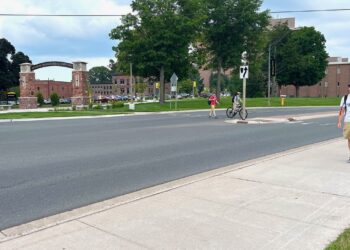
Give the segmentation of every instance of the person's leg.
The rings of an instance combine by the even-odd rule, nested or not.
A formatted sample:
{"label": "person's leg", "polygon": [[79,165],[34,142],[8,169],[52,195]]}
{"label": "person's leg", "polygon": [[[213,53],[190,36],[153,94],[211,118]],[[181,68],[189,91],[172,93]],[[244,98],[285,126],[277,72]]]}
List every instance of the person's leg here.
{"label": "person's leg", "polygon": [[213,117],[216,117],[215,106],[216,105],[212,105],[213,115]]}
{"label": "person's leg", "polygon": [[212,117],[213,115],[213,105],[210,105],[210,108],[209,117]]}
{"label": "person's leg", "polygon": [[[348,140],[348,149],[350,154],[350,123],[344,123],[343,132],[343,134],[344,138]],[[350,163],[350,156],[348,162]]]}

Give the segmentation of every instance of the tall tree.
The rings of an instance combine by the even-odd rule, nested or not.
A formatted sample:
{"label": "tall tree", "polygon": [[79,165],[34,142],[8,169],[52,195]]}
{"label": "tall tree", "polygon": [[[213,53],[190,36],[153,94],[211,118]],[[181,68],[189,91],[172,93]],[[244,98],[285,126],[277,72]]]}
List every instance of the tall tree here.
{"label": "tall tree", "polygon": [[6,39],[2,38],[0,41],[0,90],[6,90],[11,87],[19,85],[19,79],[20,63],[31,62],[28,56],[27,56],[21,52],[16,52],[15,47]]}
{"label": "tall tree", "polygon": [[296,87],[296,95],[299,96],[299,91],[301,86],[311,86],[316,84],[324,78],[325,74],[325,70],[328,64],[327,60],[328,56],[325,45],[326,41],[324,36],[313,27],[303,27],[290,33],[286,40],[278,47],[276,60],[277,62],[277,80],[279,85],[291,84]]}
{"label": "tall tree", "polygon": [[13,82],[12,82],[14,86],[18,86],[19,85],[19,81],[20,75],[19,76],[20,70],[20,64],[25,63],[32,63],[29,57],[22,52],[18,52],[11,56],[12,63],[11,61],[11,70],[13,77]]}
{"label": "tall tree", "polygon": [[125,72],[129,72],[129,64],[132,63],[134,73],[143,77],[160,79],[160,103],[164,103],[165,99],[165,78],[169,79],[172,73],[176,72],[180,79],[186,77],[191,67],[191,57],[189,51],[190,46],[195,39],[200,21],[200,16],[197,11],[201,9],[201,0],[134,0],[131,5],[132,9],[135,14],[129,14],[122,18],[122,24],[111,31],[110,36],[113,39],[120,40],[120,43],[112,49],[116,52],[119,70]]}
{"label": "tall tree", "polygon": [[89,80],[90,84],[99,84],[112,83],[112,81],[111,70],[106,67],[102,66],[97,66],[99,67],[94,67],[89,70]]}
{"label": "tall tree", "polygon": [[238,68],[240,64],[241,54],[244,50],[248,52],[250,61],[253,61],[260,53],[262,33],[266,30],[269,18],[268,11],[260,12],[262,0],[205,0],[207,11],[207,16],[204,27],[204,45],[202,48],[207,51],[207,60],[210,63],[209,68],[217,69],[218,75],[216,90],[218,98],[221,87],[221,73],[225,70],[230,68],[234,70],[234,73],[238,73]]}

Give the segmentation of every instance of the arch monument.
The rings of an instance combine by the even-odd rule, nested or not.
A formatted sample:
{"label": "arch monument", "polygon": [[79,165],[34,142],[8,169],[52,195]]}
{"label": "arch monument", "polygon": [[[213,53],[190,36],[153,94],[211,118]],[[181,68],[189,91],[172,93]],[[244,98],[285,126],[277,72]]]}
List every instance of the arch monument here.
{"label": "arch monument", "polygon": [[19,105],[21,109],[33,109],[37,108],[37,97],[33,96],[34,91],[35,75],[35,70],[41,68],[53,66],[66,67],[72,69],[72,96],[71,98],[73,106],[87,105],[89,104],[88,85],[88,78],[87,63],[83,62],[76,62],[70,63],[54,61],[46,62],[33,65],[29,63],[24,63],[20,65],[20,90]]}

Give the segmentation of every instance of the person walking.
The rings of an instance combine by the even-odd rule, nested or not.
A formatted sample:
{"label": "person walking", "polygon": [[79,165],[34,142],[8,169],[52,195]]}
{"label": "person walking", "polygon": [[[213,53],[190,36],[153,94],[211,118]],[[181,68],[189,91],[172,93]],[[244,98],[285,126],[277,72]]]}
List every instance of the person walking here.
{"label": "person walking", "polygon": [[215,108],[218,103],[219,103],[215,94],[213,94],[209,97],[210,107],[209,118],[213,117],[213,118],[217,119],[216,113],[215,112]]}
{"label": "person walking", "polygon": [[[348,140],[348,148],[350,152],[350,84],[348,84],[348,94],[342,97],[340,105],[340,108],[338,118],[338,128],[342,128],[342,121],[344,122],[343,131],[343,137]],[[350,163],[350,156],[347,162]]]}

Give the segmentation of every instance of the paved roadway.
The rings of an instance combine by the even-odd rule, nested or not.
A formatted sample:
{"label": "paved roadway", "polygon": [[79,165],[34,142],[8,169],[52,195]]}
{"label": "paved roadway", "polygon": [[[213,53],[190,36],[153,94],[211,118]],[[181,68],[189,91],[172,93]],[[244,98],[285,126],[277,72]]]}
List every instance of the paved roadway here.
{"label": "paved roadway", "polygon": [[[0,230],[58,213],[161,183],[261,156],[341,136],[341,131],[336,129],[335,117],[311,120],[303,123],[252,125],[235,125],[224,123],[224,111],[221,110],[219,119],[209,119],[206,112],[196,112],[169,114],[153,114],[141,116],[51,121],[0,123],[0,150],[1,154],[0,167]],[[332,111],[336,112],[337,108],[306,108],[304,109],[264,109],[250,110],[250,117],[265,117],[273,115],[296,114],[324,111]]]}

